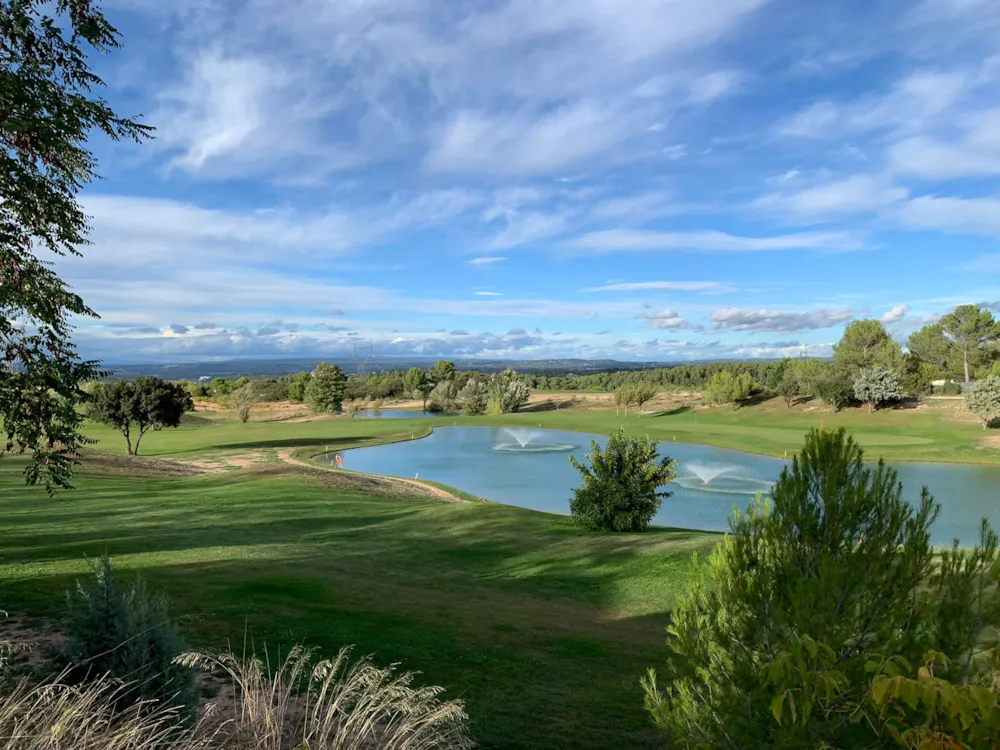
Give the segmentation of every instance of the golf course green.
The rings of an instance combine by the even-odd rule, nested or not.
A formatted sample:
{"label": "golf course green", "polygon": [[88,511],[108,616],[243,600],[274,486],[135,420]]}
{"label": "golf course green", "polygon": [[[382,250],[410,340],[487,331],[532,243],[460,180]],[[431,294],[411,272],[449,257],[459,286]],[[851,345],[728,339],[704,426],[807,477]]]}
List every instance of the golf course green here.
{"label": "golf course green", "polygon": [[224,414],[198,413],[179,428],[147,435],[139,458],[123,457],[124,440],[108,428],[90,425],[87,432],[99,441],[77,476],[75,489],[49,498],[41,488],[24,487],[20,460],[0,461],[0,608],[44,619],[61,615],[65,592],[87,570],[86,559],[108,551],[119,569],[139,572],[166,595],[194,645],[242,647],[244,641],[276,651],[303,642],[330,654],[346,643],[384,663],[397,662],[465,701],[474,733],[483,748],[561,748],[656,747],[659,741],[643,710],[639,676],[663,660],[663,632],[674,597],[686,581],[692,553],[708,554],[718,537],[707,533],[657,528],[633,536],[592,533],[576,529],[568,518],[479,501],[452,502],[408,486],[305,465],[315,453],[420,437],[436,424],[503,424],[606,433],[624,424],[627,432],[790,456],[810,426],[849,427],[874,459],[998,462],[1000,450],[982,438],[982,430],[933,410],[840,414],[758,408],[705,410],[698,407],[625,420],[607,412],[580,410],[546,411],[495,418],[270,420],[264,413],[244,425]]}

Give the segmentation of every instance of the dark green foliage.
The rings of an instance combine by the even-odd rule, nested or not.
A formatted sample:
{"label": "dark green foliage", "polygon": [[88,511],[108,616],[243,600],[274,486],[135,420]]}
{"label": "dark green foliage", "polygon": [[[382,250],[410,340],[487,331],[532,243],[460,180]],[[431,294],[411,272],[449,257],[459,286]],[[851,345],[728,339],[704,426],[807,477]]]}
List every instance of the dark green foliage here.
{"label": "dark green foliage", "polygon": [[183,386],[163,380],[154,376],[141,376],[133,380],[123,380],[97,384],[91,397],[88,416],[93,420],[110,426],[122,433],[126,440],[128,455],[137,455],[142,437],[150,430],[160,430],[166,427],[178,427],[184,413],[194,408],[191,397]]}
{"label": "dark green foliage", "polygon": [[346,383],[346,377],[340,367],[326,362],[320,362],[313,371],[306,387],[305,394],[306,401],[314,412],[321,413],[331,413],[340,411],[344,398]]}
{"label": "dark green foliage", "polygon": [[960,395],[962,391],[960,385],[953,381],[947,381],[943,385],[936,387],[935,392],[941,395],[948,395],[953,396]]}
{"label": "dark green foliage", "polygon": [[893,340],[880,322],[875,320],[855,320],[847,326],[839,343],[834,346],[834,363],[853,377],[857,376],[861,370],[877,365],[887,369],[898,369],[902,366],[903,355],[900,346]]}
{"label": "dark green foliage", "polygon": [[96,160],[85,144],[92,129],[112,139],[144,140],[151,129],[116,115],[105,101],[91,93],[104,83],[88,69],[88,52],[107,52],[119,46],[117,33],[92,2],[74,1],[11,0],[0,4],[0,284],[0,418],[5,439],[0,445],[0,454],[30,452],[33,459],[24,472],[28,483],[44,482],[48,490],[69,486],[75,456],[87,441],[80,432],[82,418],[76,407],[83,397],[79,385],[99,375],[96,363],[80,361],[70,340],[72,315],[97,317],[37,253],[43,250],[58,256],[76,255],[87,242],[88,222],[76,198],[81,187],[95,178]]}
{"label": "dark green foliage", "polygon": [[920,361],[930,365],[951,376],[958,376],[962,370],[961,360],[956,358],[956,353],[953,347],[944,334],[941,324],[935,323],[914,331],[907,340],[907,347],[910,353]]}
{"label": "dark green foliage", "polygon": [[296,374],[289,385],[289,398],[293,401],[301,403],[305,401],[306,397],[306,390],[312,376],[310,372],[302,372]]}
{"label": "dark green foliage", "polygon": [[798,379],[793,371],[789,369],[781,380],[774,387],[775,394],[781,397],[785,402],[789,409],[801,392],[801,387]]}
{"label": "dark green foliage", "polygon": [[447,360],[443,360],[436,363],[431,369],[428,374],[429,380],[436,385],[444,381],[450,381],[454,379],[456,375],[456,369],[453,362]]}
{"label": "dark green foliage", "polygon": [[942,317],[940,323],[942,332],[958,353],[961,360],[965,382],[971,382],[971,368],[983,362],[990,347],[1000,340],[1000,324],[994,318],[991,312],[976,305],[963,305],[958,307],[951,313]]}
{"label": "dark green foliage", "polygon": [[571,455],[568,460],[583,474],[583,485],[575,490],[570,506],[572,516],[579,525],[592,530],[622,532],[637,532],[645,530],[665,499],[673,493],[659,489],[676,477],[676,462],[668,457],[659,458],[657,441],[646,438],[627,436],[622,429],[609,436],[605,449],[593,440],[587,463],[582,465]]}
{"label": "dark green foliage", "polygon": [[836,366],[828,367],[823,377],[816,384],[819,396],[826,403],[832,406],[837,411],[855,403],[854,379],[848,370]]}
{"label": "dark green foliage", "polygon": [[[873,675],[889,659],[904,659],[916,665],[927,651],[938,650],[967,665],[987,622],[995,619],[996,539],[985,525],[981,549],[968,555],[953,550],[937,567],[928,531],[940,510],[925,488],[916,506],[905,502],[895,471],[882,464],[866,466],[861,448],[843,432],[811,431],[801,453],[781,475],[767,503],[758,502],[730,518],[731,533],[714,552],[707,567],[695,561],[690,589],[678,601],[668,633],[667,679],[661,687],[652,671],[644,681],[647,709],[676,747],[737,748],[880,748],[880,725],[851,719],[868,702]],[[799,666],[808,660],[836,665],[837,675]],[[789,711],[793,701],[796,720],[774,720]],[[808,710],[826,700],[823,710]]]}
{"label": "dark green foliage", "polygon": [[901,376],[901,386],[904,392],[912,396],[920,396],[927,395],[933,392],[932,382],[940,375],[940,370],[935,366],[922,361],[916,356],[911,353],[906,355],[904,369]]}
{"label": "dark green foliage", "polygon": [[114,576],[109,557],[105,554],[92,568],[93,576],[88,583],[78,582],[75,592],[67,593],[68,607],[67,635],[70,639],[65,653],[77,679],[97,678],[107,674],[129,684],[119,697],[123,703],[157,700],[179,707],[188,718],[192,717],[197,698],[196,676],[193,670],[174,664],[173,659],[188,650],[178,627],[169,616],[165,597],[149,592],[142,578],[123,586]]}
{"label": "dark green foliage", "polygon": [[729,370],[723,370],[716,374],[709,383],[706,392],[706,397],[711,403],[724,404],[730,404],[734,410],[738,408],[739,404],[749,398],[754,392],[755,384],[749,372],[737,374]]}

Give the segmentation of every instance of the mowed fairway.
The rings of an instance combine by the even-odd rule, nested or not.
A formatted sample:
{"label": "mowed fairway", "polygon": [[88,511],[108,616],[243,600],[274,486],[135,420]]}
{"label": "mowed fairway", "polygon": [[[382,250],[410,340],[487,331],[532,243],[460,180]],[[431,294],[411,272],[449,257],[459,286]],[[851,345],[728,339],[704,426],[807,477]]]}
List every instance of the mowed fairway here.
{"label": "mowed fairway", "polygon": [[[660,744],[643,711],[638,679],[647,667],[663,664],[663,633],[674,598],[686,582],[692,552],[708,553],[719,537],[704,533],[657,529],[638,535],[597,534],[578,531],[567,518],[482,502],[449,503],[411,494],[407,486],[372,493],[341,473],[291,464],[318,452],[421,437],[439,424],[506,424],[607,433],[624,424],[627,432],[779,455],[796,451],[810,426],[848,427],[875,458],[997,462],[999,452],[977,427],[934,410],[828,413],[770,404],[738,410],[679,407],[638,419],[582,408],[490,418],[273,420],[263,413],[246,425],[216,414],[197,414],[179,429],[149,434],[141,452],[162,462],[97,461],[83,468],[75,490],[49,500],[41,489],[24,487],[17,460],[0,461],[0,607],[40,617],[59,616],[65,591],[87,569],[83,558],[109,551],[119,567],[137,570],[168,594],[191,642],[201,647],[243,646],[244,636],[273,649],[303,642],[331,653],[349,643],[383,663],[398,662],[466,701],[476,737],[484,748],[642,748]],[[124,439],[105,427],[87,425],[100,450],[122,454]],[[214,472],[195,476],[167,476],[164,461],[195,463]],[[121,468],[136,465],[149,475],[124,475]]]}
{"label": "mowed fairway", "polygon": [[663,662],[663,627],[674,596],[686,578],[691,552],[708,550],[716,538],[702,533],[656,530],[640,535],[617,536],[581,533],[564,518],[486,503],[455,504],[339,492],[332,477],[282,464],[192,478],[80,476],[77,489],[50,501],[42,491],[23,488],[18,463],[5,460],[0,467],[0,601],[5,609],[43,617],[61,613],[62,594],[85,569],[84,557],[110,552],[118,567],[138,570],[169,597],[192,643],[204,647],[242,646],[245,634],[272,648],[305,642],[330,654],[346,643],[384,663],[399,662],[466,701],[476,739],[486,748],[567,748],[656,747],[657,739],[642,710],[638,679],[645,668]]}

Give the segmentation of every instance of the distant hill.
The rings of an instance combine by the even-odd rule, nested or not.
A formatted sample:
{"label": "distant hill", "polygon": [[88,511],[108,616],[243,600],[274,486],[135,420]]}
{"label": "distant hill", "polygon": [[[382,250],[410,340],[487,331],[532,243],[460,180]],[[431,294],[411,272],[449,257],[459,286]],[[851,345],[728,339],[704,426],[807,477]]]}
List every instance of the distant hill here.
{"label": "distant hill", "polygon": [[[253,359],[186,363],[105,365],[111,372],[111,379],[131,378],[141,375],[153,375],[172,380],[196,380],[202,377],[210,378],[223,377],[231,379],[244,375],[251,377],[270,377],[310,370],[325,358]],[[454,360],[458,369],[490,372],[512,367],[518,371],[556,375],[579,374],[676,366],[680,364],[698,364],[690,361],[680,362],[627,362],[608,359],[596,360],[574,359],[543,359],[539,360]],[[437,359],[382,358],[371,360],[367,366],[369,372],[384,370],[405,370],[414,367],[429,368]],[[349,374],[358,371],[355,359],[326,358],[324,359],[340,366]]]}

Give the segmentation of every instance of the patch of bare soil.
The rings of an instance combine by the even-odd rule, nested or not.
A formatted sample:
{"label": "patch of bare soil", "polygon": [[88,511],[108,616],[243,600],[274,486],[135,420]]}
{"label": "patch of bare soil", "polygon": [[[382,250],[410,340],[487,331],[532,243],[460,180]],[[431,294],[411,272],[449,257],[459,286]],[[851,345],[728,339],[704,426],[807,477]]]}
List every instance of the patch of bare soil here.
{"label": "patch of bare soil", "polygon": [[65,648],[67,640],[65,636],[49,623],[28,617],[22,614],[0,612],[0,671],[37,677],[45,677],[59,671],[59,666],[56,655]]}
{"label": "patch of bare soil", "polygon": [[986,434],[981,438],[981,442],[985,448],[989,449],[1000,450],[1000,434]]}
{"label": "patch of bare soil", "polygon": [[81,466],[89,473],[108,475],[126,475],[136,477],[183,477],[197,475],[204,470],[192,463],[159,459],[142,456],[136,456],[92,450],[84,450],[80,459]]}
{"label": "patch of bare soil", "polygon": [[438,487],[417,480],[373,475],[324,468],[312,463],[292,457],[292,449],[283,449],[278,451],[278,457],[284,462],[306,470],[325,485],[343,491],[351,491],[395,497],[405,497],[422,496],[449,502],[465,502],[464,500]]}

